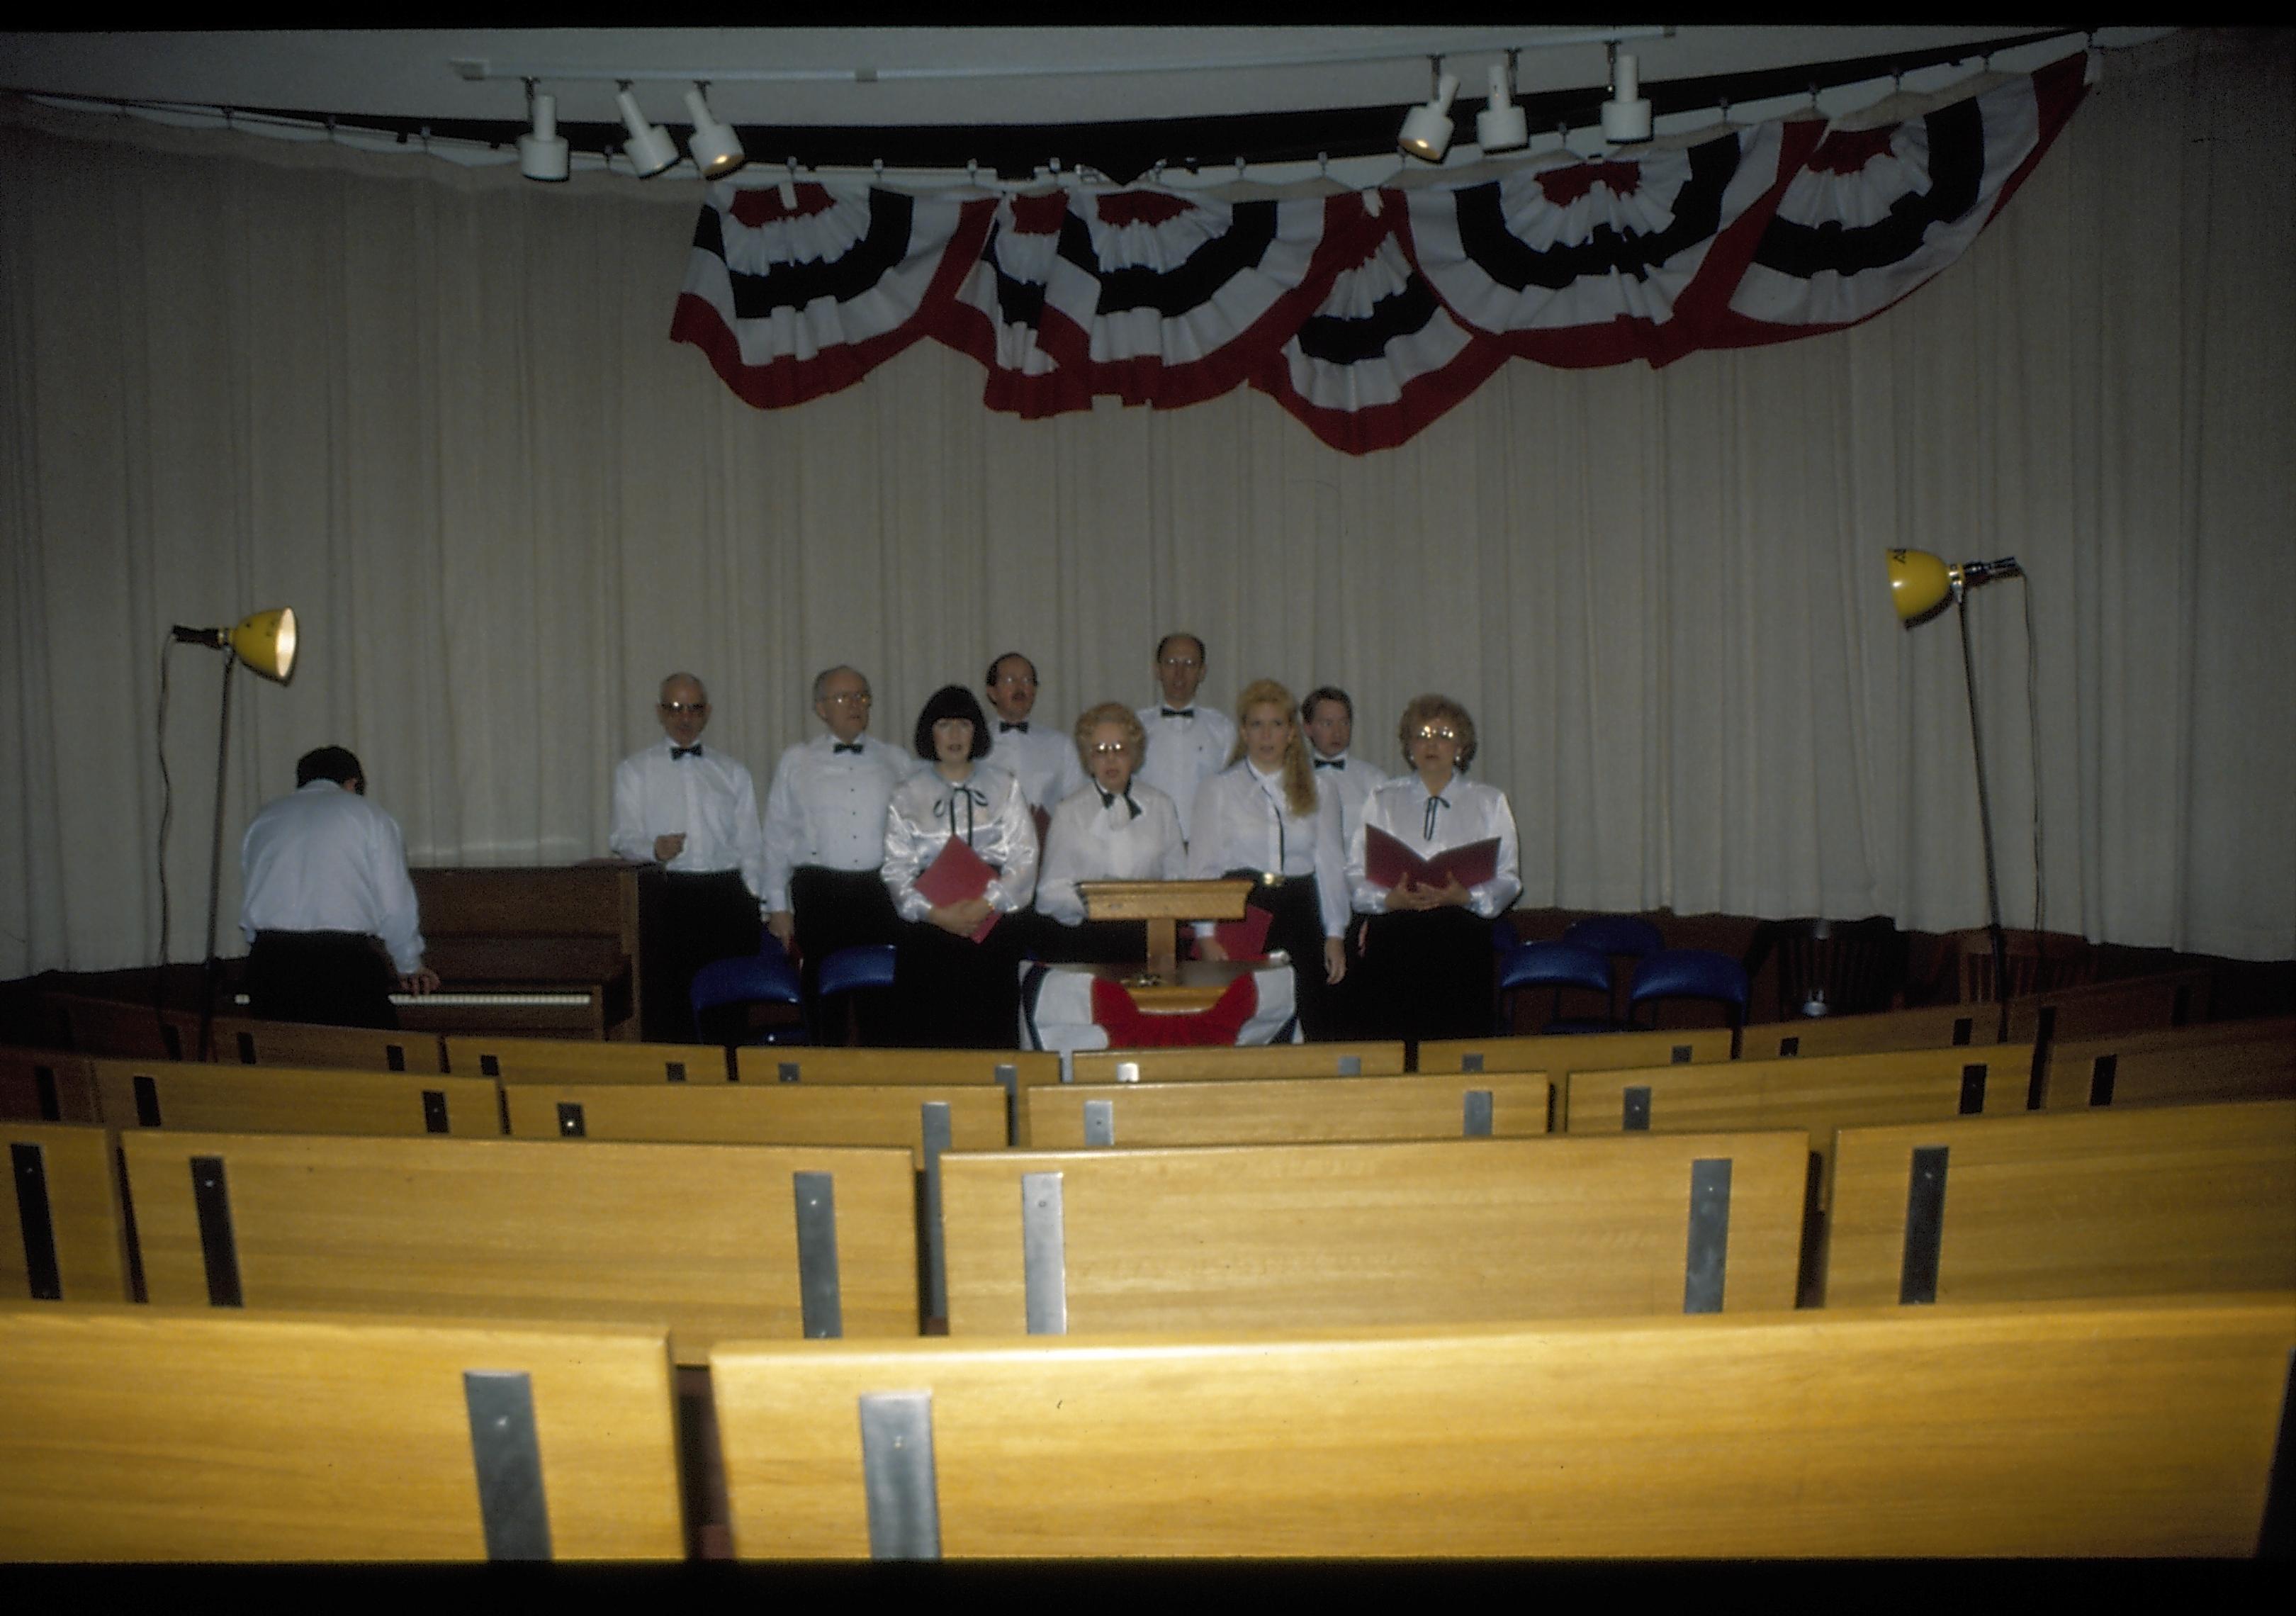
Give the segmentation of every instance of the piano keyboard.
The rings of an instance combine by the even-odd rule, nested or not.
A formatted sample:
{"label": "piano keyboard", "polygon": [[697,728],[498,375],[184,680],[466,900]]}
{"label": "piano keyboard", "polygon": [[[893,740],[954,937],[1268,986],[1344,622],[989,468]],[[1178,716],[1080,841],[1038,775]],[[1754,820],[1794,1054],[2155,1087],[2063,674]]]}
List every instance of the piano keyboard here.
{"label": "piano keyboard", "polygon": [[442,990],[422,995],[390,994],[390,1002],[398,1008],[430,1006],[440,1008],[465,1008],[587,1007],[592,1002],[592,996],[585,992],[463,992]]}

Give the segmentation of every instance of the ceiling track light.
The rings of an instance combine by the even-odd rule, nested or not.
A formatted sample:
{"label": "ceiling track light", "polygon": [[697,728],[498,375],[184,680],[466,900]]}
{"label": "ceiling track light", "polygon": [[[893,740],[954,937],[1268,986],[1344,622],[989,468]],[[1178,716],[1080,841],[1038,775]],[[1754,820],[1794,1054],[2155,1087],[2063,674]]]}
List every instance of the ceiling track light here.
{"label": "ceiling track light", "polygon": [[706,103],[707,82],[697,81],[693,88],[685,93],[684,100],[694,124],[688,145],[694,161],[704,178],[713,180],[726,177],[743,167],[748,160],[739,137],[731,127],[714,119]]}
{"label": "ceiling track light", "polygon": [[1639,95],[1638,66],[1635,55],[1620,53],[1616,39],[1608,44],[1611,94],[1601,108],[1601,123],[1605,141],[1613,146],[1650,141],[1652,134],[1651,102]]}
{"label": "ceiling track light", "polygon": [[1523,148],[1529,142],[1527,117],[1522,108],[1512,103],[1511,94],[1518,53],[1510,50],[1504,62],[1493,62],[1488,69],[1489,94],[1486,107],[1477,117],[1478,144],[1485,153]]}
{"label": "ceiling track light", "polygon": [[570,149],[568,141],[556,134],[555,96],[537,91],[534,80],[527,80],[532,132],[518,137],[517,147],[521,173],[527,179],[548,183],[563,183],[570,177]]}
{"label": "ceiling track light", "polygon": [[1456,77],[1443,70],[1441,57],[1430,58],[1435,78],[1433,96],[1425,103],[1414,107],[1406,118],[1398,136],[1398,147],[1406,154],[1429,162],[1440,163],[1448,149],[1454,132],[1450,109],[1459,86]]}
{"label": "ceiling track light", "polygon": [[648,123],[632,94],[628,81],[622,81],[616,100],[628,136],[625,150],[640,178],[652,178],[674,166],[679,159],[675,143],[663,127]]}

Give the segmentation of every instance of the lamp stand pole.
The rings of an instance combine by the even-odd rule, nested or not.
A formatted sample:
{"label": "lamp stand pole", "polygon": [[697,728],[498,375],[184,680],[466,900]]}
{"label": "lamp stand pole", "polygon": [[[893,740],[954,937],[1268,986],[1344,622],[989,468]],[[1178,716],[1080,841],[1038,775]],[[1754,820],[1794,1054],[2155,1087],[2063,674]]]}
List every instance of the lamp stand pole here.
{"label": "lamp stand pole", "polygon": [[217,758],[216,798],[211,849],[209,896],[196,1058],[203,1062],[212,1057],[212,1030],[216,1001],[221,972],[216,945],[218,928],[221,862],[223,856],[227,775],[229,714],[236,652],[226,647],[225,656]]}
{"label": "lamp stand pole", "polygon": [[1964,685],[1968,701],[1980,816],[1980,826],[1988,909],[1988,925],[1993,966],[1993,987],[1998,1011],[1997,1042],[2006,1042],[2008,1025],[2005,935],[2002,923],[1979,707],[1975,693],[1975,680],[1966,592],[1960,592],[1957,603],[1964,672]]}

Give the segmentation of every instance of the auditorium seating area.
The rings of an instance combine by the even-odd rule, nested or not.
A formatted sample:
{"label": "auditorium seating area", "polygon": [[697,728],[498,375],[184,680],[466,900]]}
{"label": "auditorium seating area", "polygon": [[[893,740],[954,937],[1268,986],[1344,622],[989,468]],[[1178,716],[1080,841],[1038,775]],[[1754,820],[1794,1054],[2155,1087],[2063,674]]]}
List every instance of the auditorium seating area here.
{"label": "auditorium seating area", "polygon": [[16,1190],[0,1207],[0,1554],[13,1560],[1469,1556],[2244,1555],[2287,1551],[2290,1362],[2296,1349],[2296,1017],[2212,1019],[2210,972],[2181,968],[2014,999],[2003,1044],[1995,1006],[1949,1003],[1743,1027],[1690,1028],[1421,1045],[1110,1051],[1072,1064],[1039,1053],[658,1046],[228,1025],[209,1062],[181,1060],[185,1028],[150,1005],[58,994],[37,1038],[0,1046],[0,1109]]}

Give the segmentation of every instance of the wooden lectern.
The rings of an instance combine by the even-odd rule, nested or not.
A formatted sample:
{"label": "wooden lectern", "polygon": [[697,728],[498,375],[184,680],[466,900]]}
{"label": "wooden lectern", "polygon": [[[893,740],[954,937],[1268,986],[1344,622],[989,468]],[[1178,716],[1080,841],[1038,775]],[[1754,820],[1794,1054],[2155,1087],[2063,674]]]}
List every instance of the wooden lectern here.
{"label": "wooden lectern", "polygon": [[1147,925],[1148,958],[1139,971],[1107,969],[1128,988],[1136,1005],[1161,1011],[1194,1011],[1209,1007],[1234,976],[1260,967],[1255,963],[1194,961],[1183,968],[1177,957],[1177,923],[1182,921],[1234,921],[1243,917],[1246,898],[1256,883],[1242,879],[1183,881],[1098,881],[1078,883],[1088,920],[1144,920]]}

